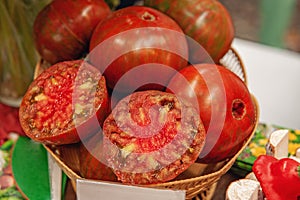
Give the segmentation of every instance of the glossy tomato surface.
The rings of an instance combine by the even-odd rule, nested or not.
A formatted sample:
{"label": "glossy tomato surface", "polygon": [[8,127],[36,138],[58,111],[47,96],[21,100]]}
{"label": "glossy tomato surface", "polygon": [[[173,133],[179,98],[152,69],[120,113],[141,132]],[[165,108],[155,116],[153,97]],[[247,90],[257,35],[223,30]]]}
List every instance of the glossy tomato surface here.
{"label": "glossy tomato surface", "polygon": [[71,60],[77,59],[83,56],[88,50],[89,41],[92,33],[97,24],[111,12],[107,4],[102,0],[54,0],[43,9],[39,13],[34,22],[34,34],[35,46],[41,57],[50,63],[54,64],[60,61]]}
{"label": "glossy tomato surface", "polygon": [[206,131],[207,133],[205,146],[199,157],[198,161],[205,163],[214,163],[233,156],[239,151],[244,142],[252,132],[255,126],[256,118],[256,109],[247,87],[241,79],[229,70],[222,66],[211,64],[197,64],[199,65],[189,66],[182,70],[172,78],[168,86],[167,91],[175,93],[176,95],[189,100],[193,105],[197,106]]}
{"label": "glossy tomato surface", "polygon": [[108,111],[108,95],[107,93],[105,79],[97,69],[81,60],[68,61],[60,62],[43,71],[30,85],[22,100],[19,110],[19,115],[20,123],[26,135],[36,141],[48,144],[53,144],[57,145],[75,143],[88,136],[95,133],[101,126],[105,118]]}
{"label": "glossy tomato surface", "polygon": [[[195,1],[187,0],[145,0],[145,5],[156,8],[172,17],[181,27],[187,35],[197,42],[204,48],[214,61],[215,63],[219,63],[220,58],[222,58],[230,48],[234,35],[234,26],[229,12],[218,0],[193,0]],[[190,48],[190,55],[192,63],[200,63],[202,58],[201,52],[198,47],[194,47],[194,43]]]}
{"label": "glossy tomato surface", "polygon": [[117,178],[112,169],[108,166],[105,163],[101,162],[103,154],[104,154],[103,143],[103,139],[102,130],[96,133],[96,134],[80,143],[79,147],[79,151],[80,153],[78,154],[80,163],[80,170],[79,168],[80,173],[83,178],[98,180],[111,181],[117,181]]}
{"label": "glossy tomato surface", "polygon": [[174,20],[159,11],[148,7],[140,6],[131,6],[116,11],[98,25],[93,33],[90,44],[90,52],[89,54],[91,63],[99,68],[103,72],[108,84],[109,88],[125,93],[130,93],[134,90],[139,89],[162,89],[167,83],[177,70],[187,66],[188,54],[187,42],[182,30]]}

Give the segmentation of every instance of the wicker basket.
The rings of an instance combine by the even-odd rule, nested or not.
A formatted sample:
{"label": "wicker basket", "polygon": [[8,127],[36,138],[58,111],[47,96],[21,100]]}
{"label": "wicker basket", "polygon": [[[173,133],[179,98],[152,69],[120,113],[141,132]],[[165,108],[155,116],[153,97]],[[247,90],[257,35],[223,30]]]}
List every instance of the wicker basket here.
{"label": "wicker basket", "polygon": [[[164,183],[148,185],[146,187],[159,188],[165,188],[182,190],[186,190],[186,199],[205,200],[211,199],[214,193],[218,180],[231,168],[238,156],[244,149],[247,146],[255,132],[256,126],[255,126],[251,134],[237,154],[233,157],[224,161],[214,164],[203,164],[195,163],[191,166],[183,173],[176,178],[175,180]],[[71,180],[74,189],[76,192],[76,179],[85,179],[79,175],[79,160],[78,143],[73,145],[66,145],[58,146],[44,145],[46,149],[53,157],[64,172]],[[239,56],[234,49],[230,49],[230,51],[220,60],[220,64],[228,68],[234,72],[247,84],[247,78],[243,64]],[[48,67],[47,64],[41,61],[36,67],[35,78],[44,69]],[[256,105],[256,124],[258,124],[259,112],[258,104],[254,96],[253,98]]]}

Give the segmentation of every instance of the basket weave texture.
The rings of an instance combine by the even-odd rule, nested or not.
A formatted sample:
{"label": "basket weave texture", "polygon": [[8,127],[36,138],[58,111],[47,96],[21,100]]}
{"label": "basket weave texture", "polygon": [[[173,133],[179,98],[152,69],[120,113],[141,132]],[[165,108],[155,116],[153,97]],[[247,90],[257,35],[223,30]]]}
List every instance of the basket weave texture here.
{"label": "basket weave texture", "polygon": [[[186,190],[186,199],[203,200],[207,200],[211,199],[215,191],[218,180],[231,168],[238,156],[246,147],[255,133],[255,130],[258,123],[259,113],[259,106],[254,96],[252,96],[256,106],[256,125],[251,134],[237,154],[233,157],[222,162],[211,164],[205,164],[195,163],[173,181],[157,184],[147,185],[147,187],[158,188],[165,188],[177,190]],[[79,175],[79,160],[78,143],[73,145],[65,145],[59,146],[43,145],[47,150],[71,181],[74,189],[76,192],[76,179],[85,179]],[[240,57],[236,51],[232,47],[225,56],[220,60],[220,64],[231,70],[236,74],[247,84],[247,78],[245,69]],[[49,66],[41,61],[36,65],[35,77]]]}

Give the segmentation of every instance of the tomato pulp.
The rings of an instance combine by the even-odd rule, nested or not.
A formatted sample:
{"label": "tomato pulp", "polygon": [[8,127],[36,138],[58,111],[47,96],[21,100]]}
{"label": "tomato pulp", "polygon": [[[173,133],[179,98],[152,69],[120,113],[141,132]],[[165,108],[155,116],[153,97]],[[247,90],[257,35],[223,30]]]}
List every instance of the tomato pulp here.
{"label": "tomato pulp", "polygon": [[186,101],[179,101],[174,94],[153,90],[135,92],[120,101],[106,119],[103,126],[105,153],[106,151],[105,160],[108,166],[112,167],[119,180],[125,183],[136,184],[148,184],[165,182],[173,179],[187,169],[190,165],[194,163],[203,147],[205,138],[205,132],[204,127],[196,110]]}
{"label": "tomato pulp", "polygon": [[49,144],[66,144],[79,142],[83,138],[95,133],[99,129],[103,122],[108,111],[108,96],[104,77],[100,73],[97,69],[81,60],[59,62],[43,71],[30,85],[21,103],[19,111],[19,116],[21,125],[26,135],[36,141]]}

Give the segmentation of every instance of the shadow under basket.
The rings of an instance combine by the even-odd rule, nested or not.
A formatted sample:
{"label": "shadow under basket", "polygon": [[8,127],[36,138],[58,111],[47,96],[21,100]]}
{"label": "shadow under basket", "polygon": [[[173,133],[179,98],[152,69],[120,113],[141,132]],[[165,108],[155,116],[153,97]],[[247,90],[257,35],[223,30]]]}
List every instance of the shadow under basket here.
{"label": "shadow under basket", "polygon": [[[245,140],[243,145],[237,154],[231,158],[225,160],[221,162],[212,164],[206,164],[194,163],[184,172],[178,176],[175,180],[163,183],[147,185],[142,187],[147,187],[165,189],[182,190],[186,190],[186,199],[203,200],[210,200],[213,196],[218,182],[221,177],[228,172],[236,160],[240,153],[244,150],[251,140],[255,132],[259,117],[259,107],[256,98],[252,95],[256,108],[256,113],[255,126],[248,138]],[[80,164],[79,159],[79,144],[73,144],[71,145],[60,145],[62,146],[44,145],[44,146],[57,163],[58,165],[70,179],[74,190],[76,191],[76,179],[85,179],[80,176],[79,168]],[[231,48],[225,56],[220,60],[220,64],[234,72],[247,84],[247,79],[245,70],[242,62],[239,56],[235,50]],[[41,60],[36,67],[35,78],[42,71],[49,66]],[[123,184],[119,182],[114,182],[114,184]],[[102,181],[100,180],[92,180],[95,181]]]}

